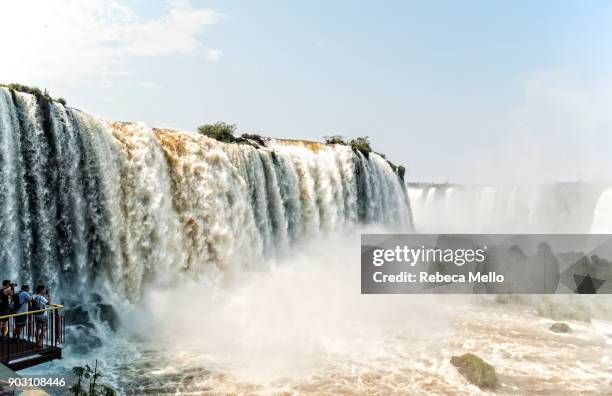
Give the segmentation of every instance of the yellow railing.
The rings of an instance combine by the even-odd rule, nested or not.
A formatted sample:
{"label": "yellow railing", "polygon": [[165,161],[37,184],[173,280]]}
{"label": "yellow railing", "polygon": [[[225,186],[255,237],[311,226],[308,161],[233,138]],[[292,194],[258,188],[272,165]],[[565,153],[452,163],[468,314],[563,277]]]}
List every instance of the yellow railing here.
{"label": "yellow railing", "polygon": [[[24,363],[19,363],[23,357],[44,355],[53,358],[59,358],[61,354],[60,346],[65,340],[65,321],[59,310],[65,306],[57,304],[47,304],[48,308],[0,316],[0,362],[11,367],[30,367]],[[42,321],[40,315],[47,313]]]}
{"label": "yellow railing", "polygon": [[49,308],[47,308],[39,310],[29,311],[21,313],[12,314],[8,315],[0,316],[0,321],[12,318],[19,316],[28,315],[32,315],[50,311],[58,310],[65,307],[63,305],[55,304],[46,304],[52,306]]}

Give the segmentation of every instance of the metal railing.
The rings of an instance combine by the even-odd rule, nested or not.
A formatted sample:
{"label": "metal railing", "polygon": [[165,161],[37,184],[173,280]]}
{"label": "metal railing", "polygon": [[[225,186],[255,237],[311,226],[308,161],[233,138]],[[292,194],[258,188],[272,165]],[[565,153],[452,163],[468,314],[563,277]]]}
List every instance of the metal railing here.
{"label": "metal railing", "polygon": [[[64,343],[65,339],[65,323],[64,318],[59,312],[64,306],[56,304],[49,304],[49,308],[0,316],[0,362],[7,363],[11,360],[18,359],[22,357],[51,352],[59,349],[60,344]],[[46,328],[43,329],[43,323],[40,319],[42,313],[46,313]],[[37,337],[37,329],[39,329],[39,337]]]}

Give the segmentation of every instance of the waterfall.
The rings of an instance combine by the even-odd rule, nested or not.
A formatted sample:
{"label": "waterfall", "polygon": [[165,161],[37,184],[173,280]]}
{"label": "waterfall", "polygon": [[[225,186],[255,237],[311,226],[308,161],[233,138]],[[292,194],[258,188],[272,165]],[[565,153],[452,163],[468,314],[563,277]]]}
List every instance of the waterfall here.
{"label": "waterfall", "polygon": [[591,233],[596,234],[607,234],[612,233],[612,188],[608,188],[610,189],[605,190],[598,200],[596,206],[592,224]]}
{"label": "waterfall", "polygon": [[422,233],[573,233],[606,232],[611,222],[612,192],[608,190],[604,193],[606,186],[598,184],[578,183],[561,183],[545,185],[519,185],[481,186],[407,183],[415,230]]}
{"label": "waterfall", "polygon": [[342,230],[360,223],[384,225],[398,231],[411,231],[412,222],[409,201],[402,181],[385,159],[373,152],[367,157],[347,146],[275,139],[270,139],[265,146],[221,143],[198,134],[174,130],[154,129],[138,123],[107,122],[44,98],[0,88],[0,264],[5,277],[28,283],[44,282],[54,289],[82,290],[110,283],[119,295],[137,301],[147,284],[153,282],[171,282],[211,272],[233,274],[260,265],[264,258],[281,254],[297,242],[320,234]]}

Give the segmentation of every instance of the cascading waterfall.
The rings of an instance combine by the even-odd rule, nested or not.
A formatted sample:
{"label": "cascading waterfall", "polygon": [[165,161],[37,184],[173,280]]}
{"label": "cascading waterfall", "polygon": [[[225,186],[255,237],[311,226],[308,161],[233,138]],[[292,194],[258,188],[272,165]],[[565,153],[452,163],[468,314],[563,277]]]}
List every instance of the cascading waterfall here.
{"label": "cascading waterfall", "polygon": [[612,193],[605,185],[582,183],[560,183],[547,185],[501,186],[467,186],[444,184],[428,184],[406,183],[414,218],[414,227],[417,232],[430,233],[573,233],[606,232],[612,220],[610,213],[612,206]]}
{"label": "cascading waterfall", "polygon": [[408,198],[401,180],[385,159],[373,153],[366,157],[346,146],[271,139],[265,146],[257,147],[247,144],[224,144],[196,134],[172,130],[151,129],[141,124],[104,122],[80,111],[27,94],[0,88],[0,261],[5,277],[25,282],[44,282],[54,289],[70,287],[80,290],[110,281],[118,293],[134,301],[139,300],[146,282],[167,281],[212,271],[232,273],[257,265],[265,257],[283,252],[289,246],[305,238],[360,223],[384,224],[400,231],[410,230],[412,222]]}
{"label": "cascading waterfall", "polygon": [[595,234],[599,233],[604,234],[608,234],[612,233],[612,188],[608,188],[610,189],[605,190],[598,200],[596,205],[594,219],[591,230],[591,233]]}

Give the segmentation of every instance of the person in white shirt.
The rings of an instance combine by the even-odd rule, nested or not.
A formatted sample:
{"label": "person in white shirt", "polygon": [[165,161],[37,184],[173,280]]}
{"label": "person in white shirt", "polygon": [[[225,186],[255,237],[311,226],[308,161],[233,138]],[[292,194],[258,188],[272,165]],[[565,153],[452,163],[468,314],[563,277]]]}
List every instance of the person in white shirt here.
{"label": "person in white shirt", "polygon": [[[36,288],[36,293],[32,297],[32,311],[43,310],[47,308],[47,304],[50,304],[50,298],[49,293],[46,289],[44,285],[38,285]],[[36,337],[38,348],[43,347],[43,343],[44,335],[48,327],[48,315],[47,311],[43,311],[45,312],[40,312],[34,315],[36,326]]]}

